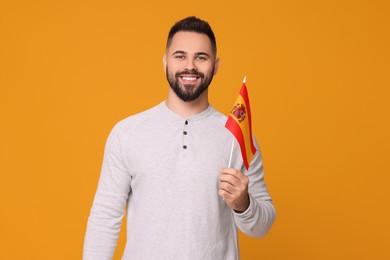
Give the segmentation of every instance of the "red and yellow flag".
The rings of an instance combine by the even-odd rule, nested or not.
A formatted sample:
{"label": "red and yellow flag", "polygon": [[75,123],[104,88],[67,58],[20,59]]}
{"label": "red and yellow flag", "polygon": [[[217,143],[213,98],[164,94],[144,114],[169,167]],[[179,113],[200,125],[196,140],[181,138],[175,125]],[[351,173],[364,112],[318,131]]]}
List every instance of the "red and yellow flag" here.
{"label": "red and yellow flag", "polygon": [[244,79],[243,85],[232,109],[230,113],[227,121],[225,126],[235,137],[239,143],[241,152],[245,167],[248,170],[251,161],[254,155],[257,151],[253,143],[252,134],[251,115],[249,99],[247,90]]}

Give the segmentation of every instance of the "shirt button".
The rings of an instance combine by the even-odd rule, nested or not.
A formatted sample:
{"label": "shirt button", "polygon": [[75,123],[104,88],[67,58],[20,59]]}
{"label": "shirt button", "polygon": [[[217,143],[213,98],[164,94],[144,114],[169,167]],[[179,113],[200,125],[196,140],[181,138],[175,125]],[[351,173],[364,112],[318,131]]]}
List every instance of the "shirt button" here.
{"label": "shirt button", "polygon": [[188,125],[188,121],[186,119],[185,124]]}
{"label": "shirt button", "polygon": [[183,134],[186,135],[187,135],[187,131],[184,131]]}
{"label": "shirt button", "polygon": [[185,145],[184,144],[183,149],[187,149],[187,146]]}

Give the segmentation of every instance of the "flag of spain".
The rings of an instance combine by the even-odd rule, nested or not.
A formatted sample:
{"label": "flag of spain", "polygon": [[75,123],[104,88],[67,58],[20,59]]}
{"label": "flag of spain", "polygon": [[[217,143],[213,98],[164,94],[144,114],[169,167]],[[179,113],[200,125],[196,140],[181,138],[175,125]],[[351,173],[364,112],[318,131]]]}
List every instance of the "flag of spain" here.
{"label": "flag of spain", "polygon": [[251,115],[249,99],[247,90],[244,79],[243,85],[231,111],[225,126],[235,137],[240,146],[240,148],[245,167],[248,170],[251,161],[254,155],[257,151],[253,143],[252,134]]}

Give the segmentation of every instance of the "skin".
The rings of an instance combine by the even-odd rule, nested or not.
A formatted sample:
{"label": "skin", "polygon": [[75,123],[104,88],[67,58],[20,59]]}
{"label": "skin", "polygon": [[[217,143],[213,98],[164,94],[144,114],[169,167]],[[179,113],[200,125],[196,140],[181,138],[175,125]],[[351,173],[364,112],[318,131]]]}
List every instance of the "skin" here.
{"label": "skin", "polygon": [[[202,73],[207,77],[211,77],[217,73],[220,60],[212,50],[210,39],[204,34],[193,32],[179,32],[174,35],[171,45],[167,49],[163,57],[164,70],[168,73],[170,77],[174,77],[175,73],[194,70]],[[238,213],[242,213],[247,209],[249,205],[248,186],[249,182],[248,177],[238,170],[231,168],[225,168],[220,171],[219,189],[218,193],[230,208]],[[195,100],[188,102],[182,101],[170,87],[166,103],[169,109],[183,117],[188,117],[199,113],[207,109],[209,105],[208,98],[208,88]],[[189,91],[193,88],[198,88],[202,79],[203,78],[185,74],[178,78],[178,82],[180,87]]]}

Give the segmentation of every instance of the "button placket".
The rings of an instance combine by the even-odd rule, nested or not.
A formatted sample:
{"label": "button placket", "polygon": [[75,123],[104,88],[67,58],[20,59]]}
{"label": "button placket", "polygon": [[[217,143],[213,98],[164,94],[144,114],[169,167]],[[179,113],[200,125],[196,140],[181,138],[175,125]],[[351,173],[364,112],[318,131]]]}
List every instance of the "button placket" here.
{"label": "button placket", "polygon": [[187,142],[187,138],[186,138],[188,134],[187,127],[189,123],[188,120],[186,120],[183,127],[182,137],[183,143],[182,141],[183,146],[182,146],[184,150],[188,149]]}

